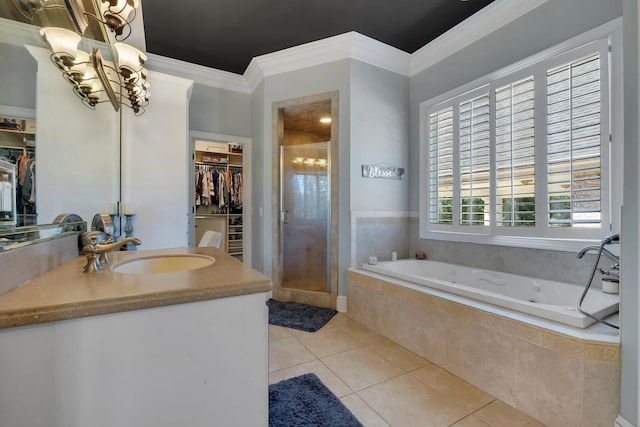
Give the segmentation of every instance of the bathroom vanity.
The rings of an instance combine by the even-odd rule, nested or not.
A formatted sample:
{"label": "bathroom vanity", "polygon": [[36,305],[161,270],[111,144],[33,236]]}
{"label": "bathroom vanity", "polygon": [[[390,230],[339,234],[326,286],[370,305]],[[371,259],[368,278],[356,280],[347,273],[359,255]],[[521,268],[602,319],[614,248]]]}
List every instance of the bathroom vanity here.
{"label": "bathroom vanity", "polygon": [[125,274],[107,270],[92,274],[81,273],[86,260],[83,256],[74,257],[61,265],[0,296],[0,424],[15,427],[79,427],[210,426],[215,425],[268,426],[268,314],[265,302],[271,287],[269,279],[216,248],[179,248],[162,250],[111,253],[112,266],[134,258],[167,255],[196,255],[216,259],[212,264],[201,268],[163,273]]}

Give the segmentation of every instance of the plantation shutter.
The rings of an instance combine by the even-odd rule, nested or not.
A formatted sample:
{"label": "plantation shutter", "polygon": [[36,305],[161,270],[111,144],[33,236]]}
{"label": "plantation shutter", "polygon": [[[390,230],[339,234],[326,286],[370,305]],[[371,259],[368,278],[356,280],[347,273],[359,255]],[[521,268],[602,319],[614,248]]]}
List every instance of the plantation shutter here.
{"label": "plantation shutter", "polygon": [[601,98],[600,55],[596,54],[552,69],[547,71],[547,137],[548,159],[548,198],[549,212],[548,223],[550,227],[598,227],[602,221],[601,207]]}
{"label": "plantation shutter", "polygon": [[495,145],[496,149],[496,192],[497,196],[496,215],[496,225],[507,227],[535,227],[535,121],[534,78],[532,76],[520,81],[496,89]]}
{"label": "plantation shutter", "polygon": [[428,140],[429,150],[429,221],[433,224],[452,224],[453,178],[453,109],[449,107],[430,114],[428,126],[429,132]]}
{"label": "plantation shutter", "polygon": [[488,93],[459,104],[459,157],[460,179],[460,202],[459,206],[460,220],[460,225],[484,225],[484,214],[490,212],[490,169],[491,165],[490,152],[491,135],[490,110],[490,99]]}

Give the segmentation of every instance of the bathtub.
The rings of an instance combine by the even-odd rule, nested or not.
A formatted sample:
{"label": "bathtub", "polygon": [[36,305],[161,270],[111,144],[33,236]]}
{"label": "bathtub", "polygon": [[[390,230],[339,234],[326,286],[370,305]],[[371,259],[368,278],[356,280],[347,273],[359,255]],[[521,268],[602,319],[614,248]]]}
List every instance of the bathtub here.
{"label": "bathtub", "polygon": [[[579,328],[586,328],[595,321],[577,310],[577,305],[585,286],[541,279],[426,260],[405,259],[405,260],[380,262],[375,265],[364,264],[362,269],[425,287],[435,289],[490,304],[507,309],[524,313]],[[617,312],[619,308],[619,295],[603,293],[599,288],[591,287],[581,307],[586,311],[602,318]]]}

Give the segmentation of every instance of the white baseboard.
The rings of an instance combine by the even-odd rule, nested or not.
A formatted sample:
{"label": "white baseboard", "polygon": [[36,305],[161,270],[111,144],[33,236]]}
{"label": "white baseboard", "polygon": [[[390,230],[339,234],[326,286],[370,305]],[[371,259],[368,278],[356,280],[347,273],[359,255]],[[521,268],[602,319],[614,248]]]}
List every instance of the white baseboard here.
{"label": "white baseboard", "polygon": [[345,296],[337,296],[336,301],[336,310],[340,312],[345,313],[347,312],[347,297]]}
{"label": "white baseboard", "polygon": [[616,418],[614,427],[636,427],[631,423],[629,422],[620,415],[619,414],[617,418]]}

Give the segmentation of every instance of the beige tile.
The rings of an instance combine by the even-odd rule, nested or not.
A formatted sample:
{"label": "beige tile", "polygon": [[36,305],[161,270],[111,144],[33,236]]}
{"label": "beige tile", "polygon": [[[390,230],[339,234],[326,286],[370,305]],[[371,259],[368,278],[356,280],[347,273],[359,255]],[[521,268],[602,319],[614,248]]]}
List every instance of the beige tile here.
{"label": "beige tile", "polygon": [[369,344],[382,341],[386,339],[381,335],[369,329],[357,322],[349,319],[340,326],[342,330],[364,344]]}
{"label": "beige tile", "polygon": [[[478,418],[491,426],[496,427],[546,427],[542,424],[501,401],[497,400],[474,413],[474,416]],[[576,424],[568,424],[565,426],[574,425]]]}
{"label": "beige tile", "polygon": [[281,339],[291,338],[293,336],[289,331],[288,329],[280,326],[274,325],[269,325],[268,329],[269,337],[269,341],[273,341]]}
{"label": "beige tile", "polygon": [[342,402],[365,427],[390,427],[388,423],[361,399],[355,392],[340,399]]}
{"label": "beige tile", "polygon": [[397,367],[390,361],[371,349],[363,347],[323,358],[322,362],[345,382],[352,390],[357,391],[402,374],[406,371]]}
{"label": "beige tile", "polygon": [[297,339],[310,351],[317,357],[320,358],[357,348],[362,347],[362,343],[344,331],[343,327],[333,327],[329,328],[324,328],[314,333],[307,333],[296,335]]}
{"label": "beige tile", "polygon": [[395,365],[406,372],[425,366],[431,363],[423,358],[395,343],[389,340],[385,340],[369,345],[368,348],[372,349],[387,359]]}
{"label": "beige tile", "polygon": [[472,415],[471,415],[452,425],[452,427],[490,427],[492,426],[484,422],[478,418]]}
{"label": "beige tile", "polygon": [[615,425],[615,420],[619,412],[620,406],[620,366],[610,365],[611,364],[589,362],[585,361],[584,366],[583,401],[583,417],[584,427],[610,426]]}
{"label": "beige tile", "polygon": [[525,324],[521,322],[485,312],[483,314],[482,324],[487,327],[510,335],[532,343],[540,345],[542,340],[542,334],[540,328]]}
{"label": "beige tile", "polygon": [[337,376],[320,361],[318,360],[312,360],[314,361],[304,363],[269,373],[269,384],[273,384],[294,377],[309,373],[313,373],[339,398],[354,392]]}
{"label": "beige tile", "polygon": [[353,321],[345,314],[347,313],[342,313],[338,312],[330,319],[322,329],[332,327],[341,327],[349,323]]}
{"label": "beige tile", "polygon": [[415,426],[425,427],[448,426],[468,415],[467,411],[455,405],[447,398],[409,374],[405,374],[368,388],[359,392],[358,395],[375,411],[379,414],[392,426],[410,427]]}
{"label": "beige tile", "polygon": [[479,389],[435,365],[429,365],[411,372],[411,374],[432,388],[448,398],[451,402],[461,407],[470,412],[472,412],[492,402],[495,398]]}
{"label": "beige tile", "polygon": [[555,352],[560,353],[579,359],[583,359],[584,347],[584,343],[580,340],[572,338],[550,331],[542,330],[542,346]]}
{"label": "beige tile", "polygon": [[541,347],[521,341],[519,347],[517,389],[517,400],[516,407],[543,423],[551,425],[570,426],[577,426],[582,425],[583,402],[582,398],[583,384],[583,362]]}
{"label": "beige tile", "polygon": [[584,360],[594,362],[602,362],[619,366],[621,363],[620,344],[600,343],[590,342],[584,344]]}
{"label": "beige tile", "polygon": [[442,338],[442,344],[444,348],[444,356],[442,360],[432,360],[432,362],[499,399],[515,406],[518,351],[518,340],[508,335],[453,317],[447,317],[443,322],[448,328]]}
{"label": "beige tile", "polygon": [[292,337],[291,338],[283,339],[269,342],[269,372],[291,367],[299,364],[311,361],[317,358],[301,344],[296,338]]}
{"label": "beige tile", "polygon": [[441,298],[438,302],[438,310],[448,314],[473,323],[478,324],[482,322],[483,313],[481,310],[450,301]]}

